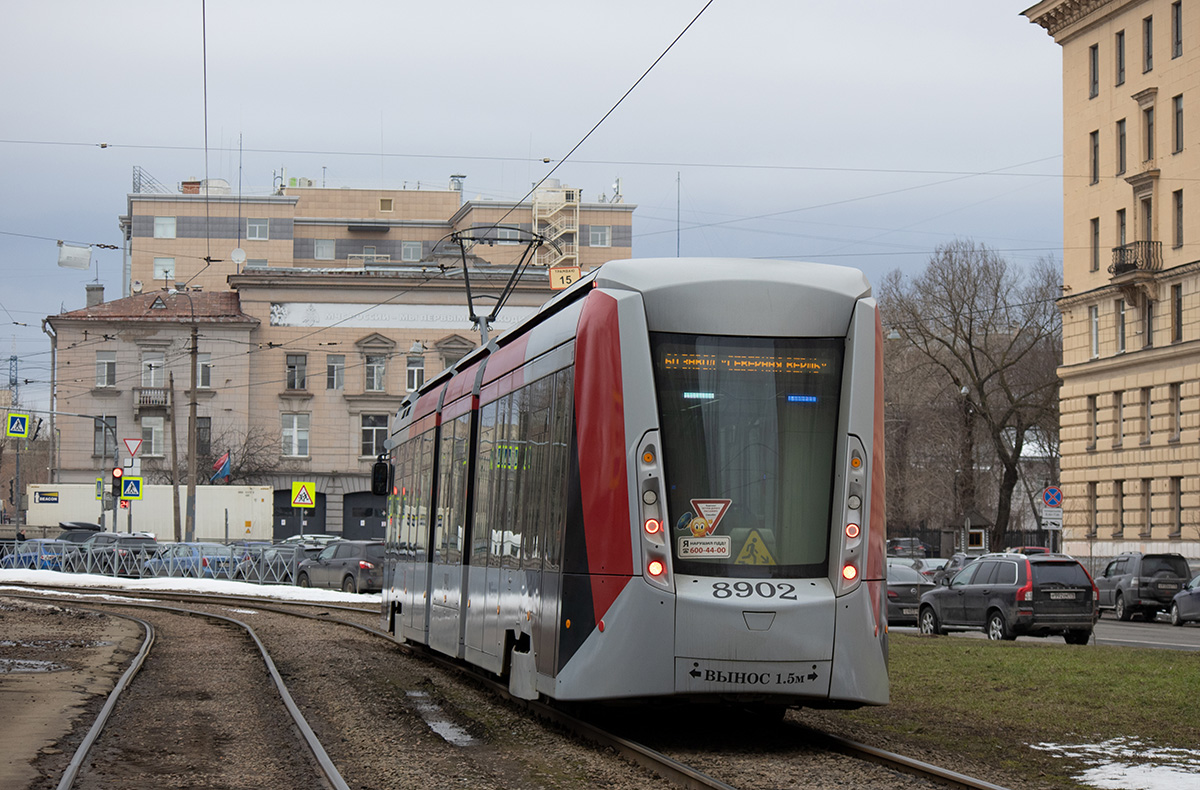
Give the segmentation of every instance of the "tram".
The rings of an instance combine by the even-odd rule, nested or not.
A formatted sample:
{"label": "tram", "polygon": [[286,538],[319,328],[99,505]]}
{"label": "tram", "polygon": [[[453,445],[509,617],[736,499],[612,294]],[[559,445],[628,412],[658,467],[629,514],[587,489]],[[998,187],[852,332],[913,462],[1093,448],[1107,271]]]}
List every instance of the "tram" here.
{"label": "tram", "polygon": [[476,350],[408,396],[391,424],[386,465],[377,464],[375,489],[389,496],[383,624],[398,640],[417,643],[501,676],[518,697],[586,701],[669,697],[785,706],[854,707],[888,702],[884,499],[882,347],[877,306],[862,272],[850,268],[784,261],[679,258],[611,261],[596,269],[505,334]]}

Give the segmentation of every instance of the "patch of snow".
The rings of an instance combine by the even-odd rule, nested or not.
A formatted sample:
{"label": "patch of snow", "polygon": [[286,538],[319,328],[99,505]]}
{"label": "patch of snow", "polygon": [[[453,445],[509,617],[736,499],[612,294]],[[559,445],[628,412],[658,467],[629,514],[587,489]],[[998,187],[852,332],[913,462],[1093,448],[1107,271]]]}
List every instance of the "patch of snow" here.
{"label": "patch of snow", "polygon": [[1192,749],[1156,747],[1133,737],[1115,737],[1097,744],[1062,744],[1046,743],[1032,744],[1031,748],[1055,753],[1059,756],[1075,758],[1090,767],[1075,779],[1099,790],[1196,790],[1200,785],[1200,750]]}

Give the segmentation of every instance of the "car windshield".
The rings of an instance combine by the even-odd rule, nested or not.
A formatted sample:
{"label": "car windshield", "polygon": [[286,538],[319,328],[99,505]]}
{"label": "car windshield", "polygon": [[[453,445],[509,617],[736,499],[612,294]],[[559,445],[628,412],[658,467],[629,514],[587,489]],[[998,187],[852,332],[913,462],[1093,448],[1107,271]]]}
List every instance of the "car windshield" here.
{"label": "car windshield", "polygon": [[1169,574],[1185,578],[1190,575],[1187,562],[1182,556],[1172,555],[1147,555],[1143,557],[1142,568],[1142,576],[1152,576],[1162,573]]}
{"label": "car windshield", "polygon": [[1076,562],[1070,561],[1062,562],[1038,562],[1032,563],[1033,579],[1035,585],[1043,586],[1048,585],[1083,586],[1090,587],[1091,583],[1083,567]]}
{"label": "car windshield", "polygon": [[928,583],[928,579],[919,572],[908,566],[892,564],[888,568],[888,581],[906,584],[913,583]]}

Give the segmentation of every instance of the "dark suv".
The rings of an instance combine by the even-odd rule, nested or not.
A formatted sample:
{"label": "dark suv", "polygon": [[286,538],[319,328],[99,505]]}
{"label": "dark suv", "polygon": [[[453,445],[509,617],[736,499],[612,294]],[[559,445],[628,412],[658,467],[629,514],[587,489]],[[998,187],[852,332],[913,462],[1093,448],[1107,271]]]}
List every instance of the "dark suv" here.
{"label": "dark suv", "polygon": [[68,554],[63,557],[64,570],[117,576],[138,577],[145,562],[156,554],[159,546],[154,536],[148,533],[121,533],[99,532],[83,542],[71,547]]}
{"label": "dark suv", "polygon": [[1167,612],[1176,593],[1180,591],[1191,576],[1187,560],[1179,553],[1160,553],[1144,554],[1135,552],[1120,555],[1109,562],[1102,574],[1097,576],[1096,581],[1099,592],[1099,604],[1102,609],[1112,609],[1119,620],[1126,621],[1136,614],[1141,614],[1146,620],[1153,620],[1159,612]]}
{"label": "dark suv", "polygon": [[1040,636],[1062,635],[1068,644],[1084,645],[1089,641],[1098,612],[1096,586],[1082,565],[1071,556],[1056,554],[1032,554],[1003,553],[983,555],[921,597],[918,626],[923,634],[940,634],[950,631],[982,629],[989,639],[1015,639],[1017,635]]}
{"label": "dark suv", "polygon": [[296,574],[296,584],[301,587],[322,587],[338,589],[351,593],[382,590],[383,583],[384,542],[355,540],[351,541],[338,541],[323,548],[315,558],[303,560],[298,566]]}

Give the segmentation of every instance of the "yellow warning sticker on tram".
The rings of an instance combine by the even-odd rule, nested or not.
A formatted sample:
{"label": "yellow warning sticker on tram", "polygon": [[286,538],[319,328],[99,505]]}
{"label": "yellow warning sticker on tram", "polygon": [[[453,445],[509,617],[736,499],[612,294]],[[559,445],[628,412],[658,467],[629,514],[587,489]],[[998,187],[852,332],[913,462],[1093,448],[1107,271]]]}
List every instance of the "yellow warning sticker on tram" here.
{"label": "yellow warning sticker on tram", "polygon": [[761,565],[776,565],[776,561],[767,548],[763,539],[757,530],[752,530],[736,559],[734,564]]}

